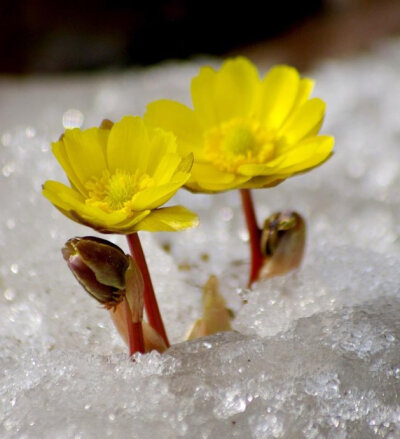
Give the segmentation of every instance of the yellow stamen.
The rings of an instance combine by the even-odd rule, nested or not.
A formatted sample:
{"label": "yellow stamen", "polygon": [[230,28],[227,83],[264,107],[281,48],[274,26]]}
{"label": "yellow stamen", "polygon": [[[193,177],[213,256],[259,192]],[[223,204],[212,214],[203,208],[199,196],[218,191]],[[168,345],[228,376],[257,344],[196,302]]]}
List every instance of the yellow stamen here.
{"label": "yellow stamen", "polygon": [[236,172],[238,167],[244,164],[263,163],[273,158],[275,150],[275,144],[273,136],[264,129],[259,122],[251,120],[239,119],[235,119],[210,129],[205,136],[205,152],[207,159],[211,161],[216,167],[223,171]]}
{"label": "yellow stamen", "polygon": [[131,204],[132,200],[135,194],[149,187],[154,186],[154,180],[148,174],[142,173],[137,169],[133,174],[123,170],[117,170],[112,176],[108,170],[105,170],[100,178],[94,177],[84,185],[90,194],[85,203],[98,207],[107,212],[125,209],[128,211],[132,211]]}

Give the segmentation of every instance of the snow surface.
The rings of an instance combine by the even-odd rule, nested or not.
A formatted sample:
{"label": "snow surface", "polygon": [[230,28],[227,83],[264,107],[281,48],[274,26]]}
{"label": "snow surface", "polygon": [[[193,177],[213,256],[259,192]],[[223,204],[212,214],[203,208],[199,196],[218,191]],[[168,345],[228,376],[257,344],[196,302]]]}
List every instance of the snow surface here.
{"label": "snow surface", "polygon": [[[178,438],[328,438],[400,438],[400,110],[400,40],[394,40],[357,59],[326,62],[309,74],[318,81],[314,95],[326,99],[328,110],[323,132],[336,135],[335,156],[321,168],[289,180],[274,189],[257,191],[256,198],[260,220],[276,210],[295,209],[307,217],[308,245],[304,264],[298,272],[257,284],[252,292],[245,289],[248,267],[247,237],[236,192],[212,196],[180,192],[174,199],[200,213],[201,227],[177,234],[144,234],[142,238],[169,335],[176,344],[163,355],[153,352],[131,362],[106,313],[76,284],[59,252],[65,240],[93,232],[66,219],[41,196],[41,184],[48,179],[66,180],[49,150],[50,141],[58,138],[64,127],[97,125],[104,118],[117,120],[125,114],[142,114],[148,101],[163,97],[189,102],[189,81],[203,62],[164,65],[153,69],[60,78],[0,79],[0,313],[0,437],[5,439]],[[192,342],[180,343],[186,330],[200,314],[201,286],[211,273],[218,275],[225,298],[236,314],[233,331]],[[111,238],[127,250],[123,238]]]}

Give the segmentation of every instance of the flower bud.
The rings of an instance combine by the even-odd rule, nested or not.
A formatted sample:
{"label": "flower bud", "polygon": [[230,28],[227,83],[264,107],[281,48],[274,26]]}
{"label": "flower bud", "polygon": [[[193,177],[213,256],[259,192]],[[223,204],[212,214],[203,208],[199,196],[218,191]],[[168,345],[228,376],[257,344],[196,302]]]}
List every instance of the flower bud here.
{"label": "flower bud", "polygon": [[112,128],[114,124],[111,120],[107,119],[103,119],[99,127],[99,128],[104,129],[106,129],[110,130]]}
{"label": "flower bud", "polygon": [[210,276],[203,288],[202,305],[203,303],[203,317],[197,320],[189,331],[186,337],[186,340],[190,340],[214,334],[220,332],[231,330],[231,325],[232,315],[231,311],[227,309],[225,301],[219,290],[218,280],[216,276]]}
{"label": "flower bud", "polygon": [[106,240],[95,237],[79,237],[68,240],[62,251],[63,256],[72,272],[78,281],[89,294],[108,309],[114,307],[123,300],[125,293],[125,274],[130,264],[129,257],[117,246]]}
{"label": "flower bud", "polygon": [[284,211],[275,213],[268,217],[265,221],[262,230],[260,243],[261,247],[261,251],[264,257],[264,262],[260,274],[260,278],[269,278],[278,275],[282,275],[298,267],[301,263],[304,251],[306,234],[306,225],[301,215],[293,211]]}

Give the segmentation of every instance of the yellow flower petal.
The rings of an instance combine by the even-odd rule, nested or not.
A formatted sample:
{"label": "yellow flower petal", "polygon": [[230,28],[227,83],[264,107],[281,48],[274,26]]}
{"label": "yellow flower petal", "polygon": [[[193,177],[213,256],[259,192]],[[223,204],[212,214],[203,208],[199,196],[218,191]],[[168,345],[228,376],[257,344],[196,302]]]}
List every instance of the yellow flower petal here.
{"label": "yellow flower petal", "polygon": [[215,98],[214,94],[216,77],[216,72],[210,67],[202,67],[198,75],[191,80],[191,90],[192,100],[195,112],[204,128],[212,126],[219,123],[219,120],[215,103]]}
{"label": "yellow flower petal", "polygon": [[198,225],[198,216],[182,206],[174,206],[170,207],[162,208],[154,210],[143,220],[138,225],[138,230],[155,231],[178,231],[193,227]]}
{"label": "yellow flower petal", "polygon": [[[326,105],[321,99],[315,98],[307,101],[292,114],[282,128],[280,134],[284,139],[285,144],[292,145],[309,135],[314,135],[318,132],[324,117]],[[278,153],[283,153],[287,150],[285,148]]]}
{"label": "yellow flower petal", "polygon": [[105,148],[109,131],[96,128],[91,128],[83,131],[79,129],[66,130],[62,140],[65,146],[65,150],[70,164],[80,182],[83,184],[93,176],[100,176],[106,166]]}
{"label": "yellow flower petal", "polygon": [[182,158],[182,159],[177,169],[178,172],[189,173],[191,170],[193,165],[194,159],[194,157],[192,153],[189,153],[189,154]]}
{"label": "yellow flower petal", "polygon": [[[95,228],[101,223],[104,223],[108,216],[103,212],[97,212],[97,210],[90,206],[86,206],[83,198],[74,190],[60,183],[53,181],[48,181],[44,184],[43,191],[43,195],[47,198],[58,208],[62,211],[67,213],[67,216],[78,222],[77,215],[82,219],[84,224],[89,225]],[[121,221],[123,218],[119,218]]]}
{"label": "yellow flower petal", "polygon": [[171,181],[175,173],[180,172],[187,173],[191,170],[193,163],[193,154],[189,154],[183,158],[177,154],[173,153],[169,153],[164,155],[163,157],[158,157],[158,163],[156,168],[151,175],[156,182],[158,186],[163,185]]}
{"label": "yellow flower petal", "polygon": [[279,173],[283,175],[298,173],[317,166],[325,161],[331,155],[334,144],[334,138],[331,136],[315,136],[304,140],[293,150],[290,152],[282,163]]}
{"label": "yellow flower petal", "polygon": [[330,136],[315,136],[304,140],[294,148],[284,155],[279,158],[279,165],[272,166],[269,164],[259,164],[243,165],[239,168],[239,172],[248,176],[260,176],[275,175],[279,178],[285,178],[289,175],[299,172],[324,162],[326,158],[330,156],[334,143],[334,139]]}
{"label": "yellow flower petal", "polygon": [[241,165],[238,169],[238,173],[245,176],[251,177],[269,175],[279,173],[280,165],[283,161],[285,157],[281,156],[272,161],[268,163],[264,164],[247,164]]}
{"label": "yellow flower petal", "polygon": [[74,221],[83,224],[88,225],[96,229],[98,228],[98,220],[88,220],[93,217],[85,212],[85,216],[82,212],[85,208],[84,201],[76,197],[74,190],[57,182],[47,181],[43,188],[43,195],[59,210],[65,215]]}
{"label": "yellow flower petal", "polygon": [[206,128],[230,119],[236,117],[248,116],[254,107],[259,85],[259,79],[257,70],[253,64],[243,57],[240,57],[224,62],[219,72],[215,72],[211,67],[203,67],[198,76],[192,79],[191,87],[192,99],[195,111],[204,128]]}
{"label": "yellow flower petal", "polygon": [[[42,191],[44,196],[49,199],[52,203],[56,203],[60,205],[60,207],[67,209],[70,205],[63,202],[62,194],[67,194],[69,198],[73,199],[77,202],[84,203],[84,197],[77,191],[59,182],[49,180],[44,183]],[[64,203],[64,205],[60,204]]]}
{"label": "yellow flower petal", "polygon": [[185,186],[195,192],[213,192],[224,191],[236,188],[249,179],[249,177],[241,176],[226,172],[222,172],[210,164],[200,163],[194,163],[192,170],[191,177]]}
{"label": "yellow flower petal", "polygon": [[251,189],[260,188],[267,188],[273,187],[278,185],[284,181],[286,177],[280,177],[276,175],[272,175],[270,176],[258,176],[253,178],[247,182],[242,185],[241,188]]}
{"label": "yellow flower petal", "polygon": [[168,182],[169,182],[172,177],[175,173],[178,167],[181,162],[181,157],[176,154],[167,154],[160,159],[157,167],[152,176],[159,186]]}
{"label": "yellow flower petal", "polygon": [[293,106],[293,110],[302,105],[306,102],[310,95],[314,87],[314,83],[313,79],[305,78],[300,79],[297,95]]}
{"label": "yellow flower petal", "polygon": [[121,211],[116,211],[111,213],[107,213],[97,208],[85,204],[85,199],[76,191],[61,183],[54,181],[47,181],[43,187],[43,195],[58,208],[64,212],[68,212],[67,216],[77,221],[77,215],[82,219],[85,225],[88,225],[98,230],[100,228],[106,228],[107,226],[114,225],[126,219],[126,213]]}
{"label": "yellow flower petal", "polygon": [[253,110],[259,89],[259,78],[257,70],[253,64],[243,57],[239,57],[223,63],[221,70],[217,73],[215,83],[215,103],[217,116],[220,123],[227,120],[240,117],[248,117]]}
{"label": "yellow flower petal", "polygon": [[53,181],[46,181],[43,186],[42,192],[43,196],[47,198],[53,205],[65,215],[71,219],[74,220],[74,219],[70,213],[70,205],[65,203],[64,201],[60,199],[58,193],[66,188],[68,190],[73,191],[76,193],[74,189],[69,188],[61,183]]}
{"label": "yellow flower petal", "polygon": [[196,180],[207,180],[211,182],[215,182],[217,184],[229,184],[233,182],[235,178],[235,174],[231,173],[220,171],[211,164],[195,163],[192,169],[192,178]]}
{"label": "yellow flower petal", "polygon": [[186,183],[190,176],[190,174],[186,173],[180,173],[175,176],[171,183],[169,183],[159,186],[152,187],[145,189],[134,196],[132,202],[132,209],[138,211],[146,209],[154,209],[159,207],[167,202],[177,191],[181,187]]}
{"label": "yellow flower petal", "polygon": [[144,118],[145,122],[151,126],[163,128],[164,130],[171,131],[177,136],[178,142],[178,146],[180,154],[185,155],[192,152],[196,155],[196,159],[201,159],[202,149],[201,141],[202,133],[202,129],[193,111],[184,105],[180,103],[168,100],[159,100],[148,104]]}
{"label": "yellow flower petal", "polygon": [[144,171],[147,169],[150,152],[150,145],[145,125],[141,117],[125,116],[121,121],[114,124],[110,132],[107,147],[107,154],[108,166],[111,172],[118,169],[133,172],[137,169]]}
{"label": "yellow flower petal", "polygon": [[272,132],[277,131],[289,115],[295,103],[299,89],[299,75],[296,69],[286,66],[276,66],[269,71],[262,82],[261,87],[258,115],[259,120],[263,123],[266,128]]}
{"label": "yellow flower petal", "polygon": [[138,226],[142,220],[148,216],[151,212],[151,210],[146,210],[139,212],[135,212],[128,218],[126,218],[122,221],[115,223],[106,225],[102,228],[98,228],[97,230],[104,233],[130,234],[141,230]]}
{"label": "yellow flower petal", "polygon": [[157,128],[148,128],[148,133],[150,145],[150,152],[148,160],[147,170],[147,174],[152,175],[155,179],[162,178],[159,174],[156,178],[154,176],[164,157],[172,157],[172,156],[176,157],[176,162],[179,162],[180,156],[177,152],[177,145],[176,136],[171,132],[164,131],[163,129]]}
{"label": "yellow flower petal", "polygon": [[64,142],[62,140],[52,143],[52,151],[54,155],[60,164],[67,176],[72,185],[84,196],[87,192],[82,182],[78,178],[70,163],[69,159],[66,153]]}

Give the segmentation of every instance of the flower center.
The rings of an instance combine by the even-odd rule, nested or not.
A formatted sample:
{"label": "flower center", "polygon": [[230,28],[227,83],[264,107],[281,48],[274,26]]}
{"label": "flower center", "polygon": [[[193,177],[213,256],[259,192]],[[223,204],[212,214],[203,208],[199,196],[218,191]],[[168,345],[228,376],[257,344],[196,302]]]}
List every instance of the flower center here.
{"label": "flower center", "polygon": [[87,204],[98,207],[107,212],[125,209],[131,211],[132,200],[135,194],[149,187],[154,186],[154,180],[148,174],[142,173],[138,170],[133,174],[123,170],[117,170],[112,176],[107,169],[100,178],[94,177],[86,182],[85,186],[89,193],[89,196],[86,201]]}
{"label": "flower center", "polygon": [[275,145],[273,136],[264,129],[259,122],[251,120],[239,119],[233,119],[209,130],[205,135],[205,153],[208,160],[221,170],[231,172],[236,172],[239,166],[246,164],[264,163],[274,157]]}

